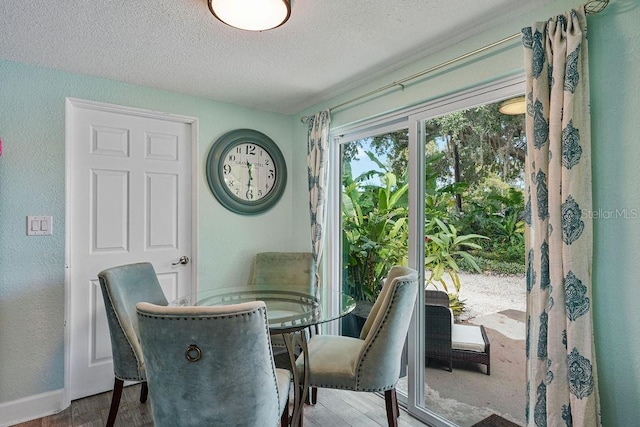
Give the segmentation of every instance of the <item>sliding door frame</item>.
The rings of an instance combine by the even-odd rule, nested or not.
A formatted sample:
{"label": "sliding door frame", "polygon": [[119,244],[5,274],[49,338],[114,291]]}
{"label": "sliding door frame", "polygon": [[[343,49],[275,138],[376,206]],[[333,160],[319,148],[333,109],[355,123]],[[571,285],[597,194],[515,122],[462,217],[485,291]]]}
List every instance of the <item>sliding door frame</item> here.
{"label": "sliding door frame", "polygon": [[[491,103],[523,94],[525,90],[525,76],[521,71],[510,76],[416,105],[332,129],[330,133],[330,156],[328,206],[328,236],[327,255],[324,274],[335,290],[341,290],[342,254],[341,221],[341,144],[395,130],[407,128],[409,132],[409,250],[408,257],[409,267],[416,269],[419,273],[419,280],[424,283],[424,209],[419,209],[425,204],[424,185],[424,153],[424,125],[425,121],[442,115]],[[424,293],[419,291],[408,334],[408,394],[398,392],[398,401],[415,417],[436,427],[455,426],[452,422],[429,410],[425,405],[424,324]],[[338,329],[335,325],[328,333],[338,333]]]}

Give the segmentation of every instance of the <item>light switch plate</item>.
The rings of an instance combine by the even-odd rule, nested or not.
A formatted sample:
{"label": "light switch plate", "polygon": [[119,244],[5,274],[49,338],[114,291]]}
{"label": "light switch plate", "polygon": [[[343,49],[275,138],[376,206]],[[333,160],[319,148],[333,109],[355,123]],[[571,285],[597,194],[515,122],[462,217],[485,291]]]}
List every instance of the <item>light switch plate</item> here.
{"label": "light switch plate", "polygon": [[52,216],[27,216],[27,235],[31,236],[42,235],[52,235]]}

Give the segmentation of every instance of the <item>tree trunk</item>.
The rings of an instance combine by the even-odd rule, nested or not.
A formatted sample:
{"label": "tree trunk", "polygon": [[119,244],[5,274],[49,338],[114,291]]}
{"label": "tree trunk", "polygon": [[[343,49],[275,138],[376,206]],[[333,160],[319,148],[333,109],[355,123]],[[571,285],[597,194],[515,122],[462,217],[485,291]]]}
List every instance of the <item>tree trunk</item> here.
{"label": "tree trunk", "polygon": [[[454,168],[454,182],[457,184],[461,182],[460,165],[460,161],[458,148],[458,144],[456,140],[452,140],[453,146]],[[462,204],[461,195],[457,192],[455,196],[456,198],[456,212],[461,214],[462,210]]]}

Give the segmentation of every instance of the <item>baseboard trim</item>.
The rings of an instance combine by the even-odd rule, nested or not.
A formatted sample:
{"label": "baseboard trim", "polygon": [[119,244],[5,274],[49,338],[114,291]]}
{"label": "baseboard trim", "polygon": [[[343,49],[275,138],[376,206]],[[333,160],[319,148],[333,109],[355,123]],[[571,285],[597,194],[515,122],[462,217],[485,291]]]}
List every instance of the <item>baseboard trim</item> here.
{"label": "baseboard trim", "polygon": [[58,413],[66,408],[64,404],[64,389],[61,389],[53,391],[34,395],[8,402],[0,403],[0,427],[6,427]]}

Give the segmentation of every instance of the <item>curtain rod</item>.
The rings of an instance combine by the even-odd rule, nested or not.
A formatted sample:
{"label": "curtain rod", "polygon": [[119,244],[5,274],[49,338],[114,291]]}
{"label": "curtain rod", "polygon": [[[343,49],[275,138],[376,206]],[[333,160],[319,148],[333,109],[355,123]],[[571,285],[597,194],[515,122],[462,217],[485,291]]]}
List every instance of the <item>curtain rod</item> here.
{"label": "curtain rod", "polygon": [[[398,86],[404,89],[404,83],[423,76],[439,69],[473,56],[515,39],[521,37],[521,33],[517,33],[512,35],[447,61],[404,78],[368,92],[329,108],[329,111],[333,111],[351,103],[355,102],[392,88]],[[611,0],[590,0],[584,6],[586,14],[595,14],[604,10]],[[300,119],[302,123],[307,123],[311,118],[311,116],[304,116]]]}

